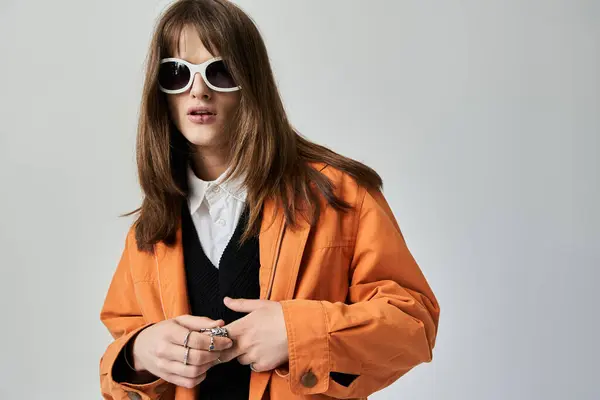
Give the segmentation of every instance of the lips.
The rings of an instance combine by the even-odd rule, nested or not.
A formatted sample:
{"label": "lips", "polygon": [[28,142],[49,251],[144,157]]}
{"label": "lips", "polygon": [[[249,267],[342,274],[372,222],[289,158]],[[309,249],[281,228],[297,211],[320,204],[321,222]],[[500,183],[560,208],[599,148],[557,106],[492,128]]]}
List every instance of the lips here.
{"label": "lips", "polygon": [[208,115],[206,116],[216,115],[216,110],[213,108],[205,106],[193,106],[189,108],[187,114],[196,116],[201,115]]}
{"label": "lips", "polygon": [[213,114],[203,113],[205,114],[199,114],[197,115],[193,114],[189,114],[187,117],[190,122],[197,124],[211,124],[215,122],[216,122],[216,116],[217,115]]}

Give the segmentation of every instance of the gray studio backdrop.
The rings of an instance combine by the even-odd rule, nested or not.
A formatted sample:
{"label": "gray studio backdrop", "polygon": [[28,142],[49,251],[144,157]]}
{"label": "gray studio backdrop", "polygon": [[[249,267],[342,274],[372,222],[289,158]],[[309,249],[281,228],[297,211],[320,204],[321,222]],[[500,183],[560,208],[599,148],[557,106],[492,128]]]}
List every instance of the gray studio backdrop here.
{"label": "gray studio backdrop", "polygon": [[[294,124],[310,138],[372,165],[385,179],[385,193],[401,225],[410,248],[438,296],[443,311],[433,363],[422,365],[371,398],[429,400],[598,399],[598,315],[600,194],[599,183],[600,111],[600,2],[592,0],[417,1],[385,0],[239,0],[263,32],[286,106]],[[1,267],[0,394],[1,399],[99,399],[98,359],[111,339],[99,320],[99,312],[131,219],[116,217],[136,207],[139,201],[134,160],[135,129],[142,78],[142,64],[154,19],[168,2],[155,0],[41,1],[0,0],[0,263]]]}

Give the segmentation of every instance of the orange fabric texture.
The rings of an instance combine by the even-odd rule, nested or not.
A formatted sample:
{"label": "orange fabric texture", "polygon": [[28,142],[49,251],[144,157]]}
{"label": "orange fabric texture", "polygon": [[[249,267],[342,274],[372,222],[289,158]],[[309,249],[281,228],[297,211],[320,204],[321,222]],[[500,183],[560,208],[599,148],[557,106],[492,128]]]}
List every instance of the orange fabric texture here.
{"label": "orange fabric texture", "polygon": [[[408,249],[392,211],[381,192],[365,190],[347,175],[333,168],[320,165],[319,169],[335,183],[336,194],[352,205],[354,209],[347,213],[337,212],[324,203],[319,221],[314,227],[303,221],[296,230],[286,226],[282,213],[273,202],[266,203],[260,238],[260,298],[281,302],[289,341],[289,362],[273,371],[251,373],[250,400],[265,400],[353,398],[362,399],[391,384],[415,366],[431,360],[439,321],[439,305],[423,274]],[[128,340],[147,325],[189,313],[180,230],[175,246],[158,245],[154,255],[137,251],[134,234],[131,230],[127,236],[124,251],[109,288],[100,317],[114,338],[100,360],[101,391],[105,399],[124,399],[128,398],[194,400],[198,390],[176,387],[161,379],[145,385],[118,383],[112,379],[112,366]],[[330,372],[357,375],[348,387],[330,378]]]}

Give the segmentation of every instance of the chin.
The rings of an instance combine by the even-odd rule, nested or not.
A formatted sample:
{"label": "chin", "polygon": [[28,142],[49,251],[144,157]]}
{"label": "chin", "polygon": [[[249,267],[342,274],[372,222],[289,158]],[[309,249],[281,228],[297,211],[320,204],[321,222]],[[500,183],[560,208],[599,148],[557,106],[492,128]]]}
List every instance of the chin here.
{"label": "chin", "polygon": [[185,130],[183,133],[187,140],[196,146],[210,146],[215,144],[218,142],[217,137],[218,135],[212,127],[200,127],[194,126]]}

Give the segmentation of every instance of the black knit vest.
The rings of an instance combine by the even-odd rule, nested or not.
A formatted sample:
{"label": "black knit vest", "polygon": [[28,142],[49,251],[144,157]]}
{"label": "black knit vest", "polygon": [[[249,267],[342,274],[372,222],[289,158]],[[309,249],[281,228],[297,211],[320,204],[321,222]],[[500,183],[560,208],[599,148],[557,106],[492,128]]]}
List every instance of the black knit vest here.
{"label": "black knit vest", "polygon": [[[245,207],[235,231],[220,260],[218,269],[213,265],[204,252],[201,245],[187,205],[185,203],[182,210],[182,238],[188,297],[192,315],[209,317],[214,320],[223,319],[226,325],[246,315],[228,309],[223,303],[223,297],[257,299],[260,294],[258,274],[260,265],[258,239],[253,237],[240,246],[239,242],[248,220],[248,207]],[[229,362],[213,366],[207,373],[207,377],[199,386],[198,399],[203,400],[217,399],[234,400],[247,400],[249,396],[250,368],[246,365],[242,365],[235,359]]]}

